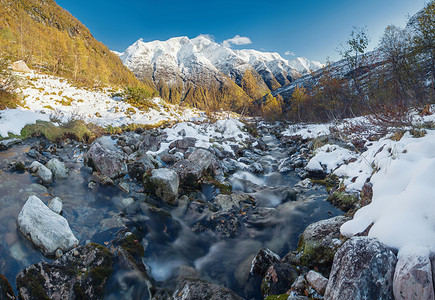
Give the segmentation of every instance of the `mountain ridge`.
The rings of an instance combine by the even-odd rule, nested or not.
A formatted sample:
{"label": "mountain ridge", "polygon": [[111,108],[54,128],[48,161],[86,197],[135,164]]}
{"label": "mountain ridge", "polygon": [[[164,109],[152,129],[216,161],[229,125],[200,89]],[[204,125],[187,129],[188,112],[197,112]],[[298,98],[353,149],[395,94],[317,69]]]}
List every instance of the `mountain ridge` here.
{"label": "mountain ridge", "polygon": [[[230,93],[230,97],[245,95],[248,102],[257,101],[272,91],[297,79],[302,75],[286,60],[277,53],[252,50],[234,50],[217,43],[205,36],[201,36],[191,39],[185,36],[171,38],[165,41],[157,41],[145,42],[140,38],[122,53],[118,53],[124,64],[140,79],[154,82],[163,97],[175,104],[188,95],[190,89],[200,87],[204,90],[214,89],[225,90]],[[175,99],[171,96],[172,92],[166,93],[167,89],[177,90]],[[308,72],[301,63],[298,68],[308,74]],[[313,67],[321,65],[320,63],[312,63]]]}

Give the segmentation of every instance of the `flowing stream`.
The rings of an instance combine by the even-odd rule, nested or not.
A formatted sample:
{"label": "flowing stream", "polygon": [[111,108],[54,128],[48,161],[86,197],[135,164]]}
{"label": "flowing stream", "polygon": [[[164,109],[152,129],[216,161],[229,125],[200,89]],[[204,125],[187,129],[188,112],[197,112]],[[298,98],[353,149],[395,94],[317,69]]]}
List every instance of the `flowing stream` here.
{"label": "flowing stream", "polygon": [[[92,178],[92,171],[83,165],[82,157],[83,152],[70,145],[57,149],[56,153],[71,170],[69,179],[56,181],[46,187],[39,183],[37,178],[26,172],[8,171],[7,167],[12,161],[20,160],[29,164],[35,160],[26,154],[34,145],[43,144],[43,140],[31,139],[0,153],[0,194],[0,272],[6,276],[16,291],[15,278],[20,271],[31,264],[50,259],[45,257],[29,242],[19,234],[16,223],[17,217],[28,196],[35,195],[41,198],[45,203],[55,195],[63,200],[63,215],[68,221],[73,232],[82,244],[91,241],[106,245],[125,225],[140,239],[145,249],[144,263],[148,270],[149,278],[121,271],[115,267],[115,273],[109,280],[105,294],[107,299],[149,297],[148,289],[150,284],[158,288],[174,288],[178,280],[184,277],[198,277],[230,288],[240,295],[244,296],[244,286],[248,276],[252,260],[261,248],[268,248],[282,256],[297,248],[299,236],[308,225],[319,220],[342,214],[325,200],[327,196],[325,189],[319,186],[297,194],[295,200],[291,190],[300,179],[295,172],[277,173],[278,160],[288,156],[286,149],[280,147],[279,141],[273,136],[267,135],[261,139],[269,146],[268,155],[259,158],[265,172],[261,175],[238,169],[229,179],[235,193],[249,193],[255,200],[255,205],[248,205],[239,211],[236,222],[230,213],[220,215],[222,224],[229,223],[230,236],[221,236],[212,230],[195,230],[195,224],[216,212],[213,208],[213,199],[219,191],[206,184],[202,185],[202,193],[191,193],[197,200],[175,207],[170,207],[142,193],[142,187],[131,179],[129,194],[114,186],[97,185],[91,189],[88,185]],[[47,151],[42,160],[47,160],[53,155]],[[231,224],[237,224],[234,229]]]}

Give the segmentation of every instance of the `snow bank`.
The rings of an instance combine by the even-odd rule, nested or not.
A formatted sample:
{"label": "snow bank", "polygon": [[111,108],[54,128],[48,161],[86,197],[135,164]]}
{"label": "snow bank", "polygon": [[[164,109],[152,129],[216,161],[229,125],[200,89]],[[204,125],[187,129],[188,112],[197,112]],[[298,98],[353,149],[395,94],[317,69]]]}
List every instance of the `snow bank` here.
{"label": "snow bank", "polygon": [[290,125],[288,129],[282,132],[283,136],[301,136],[302,139],[308,139],[330,134],[330,124],[309,124],[305,125],[295,124],[294,125]]}
{"label": "snow bank", "polygon": [[311,159],[305,168],[314,171],[318,170],[320,171],[324,169],[320,165],[325,166],[327,173],[330,173],[339,166],[343,164],[350,159],[356,157],[355,153],[347,149],[345,149],[337,145],[328,145],[330,144],[322,146],[315,151],[315,156],[311,158]]}
{"label": "snow bank", "polygon": [[49,121],[49,115],[38,112],[33,112],[28,110],[20,109],[9,109],[0,111],[0,137],[7,137],[10,133],[20,135],[21,130],[28,124],[34,124],[38,120]]}
{"label": "snow bank", "polygon": [[[343,235],[350,237],[365,230],[370,224],[374,224],[369,233],[369,237],[375,237],[388,246],[399,249],[407,246],[424,247],[435,253],[435,203],[434,199],[435,191],[435,131],[429,131],[425,137],[416,139],[411,137],[409,133],[405,134],[399,142],[384,139],[371,145],[365,156],[365,160],[361,159],[354,163],[354,167],[359,164],[361,170],[365,170],[365,164],[375,163],[378,171],[370,178],[373,185],[373,198],[372,203],[358,210],[353,219],[342,226],[341,231]],[[349,163],[347,172],[351,167]]]}

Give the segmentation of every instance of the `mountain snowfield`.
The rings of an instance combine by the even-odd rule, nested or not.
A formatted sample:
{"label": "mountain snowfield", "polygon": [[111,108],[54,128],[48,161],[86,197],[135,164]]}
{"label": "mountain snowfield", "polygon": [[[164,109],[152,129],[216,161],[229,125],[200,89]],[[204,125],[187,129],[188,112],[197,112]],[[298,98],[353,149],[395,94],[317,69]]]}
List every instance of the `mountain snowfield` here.
{"label": "mountain snowfield", "polygon": [[139,77],[152,77],[156,83],[163,75],[167,78],[167,84],[177,84],[180,80],[185,81],[197,73],[213,75],[222,73],[232,79],[237,83],[243,76],[246,71],[253,68],[265,79],[272,76],[283,86],[294,79],[323,67],[322,63],[311,61],[305,58],[300,58],[290,61],[283,58],[277,53],[262,52],[248,49],[244,50],[234,50],[217,43],[205,36],[199,36],[192,39],[185,37],[175,37],[165,41],[144,42],[141,38],[119,55],[125,65]]}

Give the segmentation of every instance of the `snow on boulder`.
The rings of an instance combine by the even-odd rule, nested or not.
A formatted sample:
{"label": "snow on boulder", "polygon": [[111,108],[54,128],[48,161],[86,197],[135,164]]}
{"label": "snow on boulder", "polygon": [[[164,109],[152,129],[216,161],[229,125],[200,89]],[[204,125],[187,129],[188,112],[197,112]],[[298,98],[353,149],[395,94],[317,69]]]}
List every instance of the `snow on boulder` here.
{"label": "snow on boulder", "polygon": [[320,164],[326,167],[326,173],[330,173],[339,166],[346,162],[348,160],[356,157],[354,153],[337,145],[331,145],[327,144],[319,148],[315,151],[316,155],[312,158],[306,168],[313,168],[316,170],[319,168]]}
{"label": "snow on boulder", "polygon": [[146,174],[144,176],[144,186],[148,191],[153,192],[165,202],[171,205],[175,205],[178,198],[179,179],[178,175],[174,170],[165,168],[155,169],[151,171],[150,175]]}
{"label": "snow on boulder", "polygon": [[53,158],[46,163],[46,167],[51,170],[53,174],[55,179],[67,179],[69,176],[69,170],[65,165],[65,164],[56,158]]}
{"label": "snow on boulder", "polygon": [[30,166],[29,168],[31,172],[35,173],[37,177],[38,177],[46,184],[51,183],[53,179],[53,176],[52,171],[42,164],[36,161],[34,161]]}
{"label": "snow on boulder", "polygon": [[394,276],[393,289],[395,300],[408,299],[435,299],[432,278],[431,262],[429,256],[429,252],[427,248],[419,247],[405,247],[400,250]]}
{"label": "snow on boulder", "polygon": [[319,162],[315,159],[311,159],[305,167],[305,171],[306,170],[309,172],[323,172],[323,168]]}
{"label": "snow on boulder", "polygon": [[13,63],[12,63],[11,67],[13,71],[22,72],[30,72],[31,70],[24,61],[20,60]]}
{"label": "snow on boulder", "polygon": [[335,255],[325,294],[325,299],[345,300],[352,299],[394,299],[393,292],[393,279],[396,262],[396,257],[393,252],[375,238],[361,237],[355,237],[345,242]]}
{"label": "snow on boulder", "polygon": [[44,255],[52,255],[59,249],[66,252],[77,246],[79,242],[72,232],[66,219],[48,208],[37,196],[30,196],[24,205],[18,216],[18,228],[21,233],[38,247],[42,251]]}

